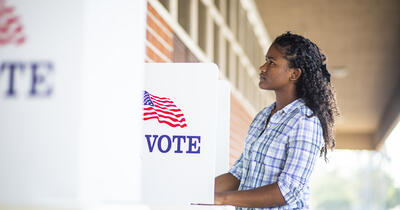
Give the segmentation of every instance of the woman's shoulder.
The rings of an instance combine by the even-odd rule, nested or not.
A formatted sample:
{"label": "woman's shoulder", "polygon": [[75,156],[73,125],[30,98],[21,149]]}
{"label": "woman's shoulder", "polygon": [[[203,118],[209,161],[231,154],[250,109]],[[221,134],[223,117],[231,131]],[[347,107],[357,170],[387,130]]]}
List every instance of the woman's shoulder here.
{"label": "woman's shoulder", "polygon": [[[299,109],[302,116],[312,116],[313,114],[313,112],[303,101],[300,107],[299,105]],[[315,117],[314,115],[313,117]]]}
{"label": "woman's shoulder", "polygon": [[301,98],[293,109],[291,109],[288,117],[290,118],[290,121],[292,121],[293,125],[298,124],[303,121],[306,121],[315,123],[319,125],[320,125],[320,123],[319,118],[315,115],[313,115],[313,111],[308,107],[302,99]]}
{"label": "woman's shoulder", "polygon": [[302,139],[305,141],[308,141],[317,145],[323,145],[322,127],[319,119],[317,115],[313,115],[313,111],[303,102],[303,103],[299,105],[296,109],[295,114],[292,120],[291,119],[292,124],[291,129],[292,127],[291,134],[289,134],[293,137],[294,136],[300,137],[304,136],[309,138]]}

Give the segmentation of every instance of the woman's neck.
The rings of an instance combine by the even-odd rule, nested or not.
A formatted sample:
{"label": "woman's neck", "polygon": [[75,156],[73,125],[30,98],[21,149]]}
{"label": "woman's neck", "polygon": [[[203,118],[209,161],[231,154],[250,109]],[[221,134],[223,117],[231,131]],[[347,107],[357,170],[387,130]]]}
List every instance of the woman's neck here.
{"label": "woman's neck", "polygon": [[276,111],[280,110],[289,104],[299,98],[296,96],[296,92],[294,88],[289,91],[282,91],[276,90],[275,92],[276,98],[276,102],[275,109]]}

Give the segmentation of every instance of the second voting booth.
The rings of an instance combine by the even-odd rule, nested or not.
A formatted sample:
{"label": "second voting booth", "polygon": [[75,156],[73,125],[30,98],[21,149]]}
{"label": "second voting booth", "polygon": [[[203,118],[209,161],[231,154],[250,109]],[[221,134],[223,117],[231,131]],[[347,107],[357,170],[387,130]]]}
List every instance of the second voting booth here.
{"label": "second voting booth", "polygon": [[0,208],[78,209],[112,205],[131,205],[213,203],[214,177],[228,170],[229,144],[229,84],[218,80],[218,70],[215,64],[144,64],[145,1],[96,1],[92,0],[59,2],[44,0],[35,1],[17,0],[1,2],[10,14],[18,16],[18,22],[23,28],[17,37],[12,37],[1,43],[0,48],[1,73],[0,80]]}

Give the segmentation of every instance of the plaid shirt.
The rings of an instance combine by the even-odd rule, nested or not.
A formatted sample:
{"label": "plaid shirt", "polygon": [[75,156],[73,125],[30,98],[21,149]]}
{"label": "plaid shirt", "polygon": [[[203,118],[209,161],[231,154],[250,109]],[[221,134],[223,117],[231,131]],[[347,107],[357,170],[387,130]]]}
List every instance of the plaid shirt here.
{"label": "plaid shirt", "polygon": [[[303,100],[299,98],[272,115],[267,128],[264,130],[266,126],[266,122],[272,110],[275,106],[276,102],[265,108],[257,114],[250,126],[245,142],[244,150],[229,172],[235,176],[240,182],[239,190],[245,190],[252,189],[270,184],[277,183],[284,198],[287,204],[279,207],[263,209],[309,209],[309,197],[310,193],[309,184],[309,178],[314,167],[317,158],[324,143],[321,124],[317,116],[306,118],[314,112],[305,105]],[[248,209],[238,207],[235,209]]]}

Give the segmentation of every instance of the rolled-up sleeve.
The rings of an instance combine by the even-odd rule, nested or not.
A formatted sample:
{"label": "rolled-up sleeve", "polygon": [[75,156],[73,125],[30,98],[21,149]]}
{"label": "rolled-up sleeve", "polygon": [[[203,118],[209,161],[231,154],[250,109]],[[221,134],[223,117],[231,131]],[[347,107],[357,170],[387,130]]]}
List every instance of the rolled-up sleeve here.
{"label": "rolled-up sleeve", "polygon": [[239,180],[241,180],[242,176],[243,168],[243,152],[238,159],[236,161],[232,167],[229,171],[229,173],[230,173],[234,176]]}
{"label": "rolled-up sleeve", "polygon": [[302,116],[290,133],[287,145],[287,156],[283,170],[278,178],[278,182],[277,183],[284,198],[287,204],[292,205],[298,202],[301,194],[314,168],[316,160],[324,143],[322,132],[322,128],[319,120],[316,116],[309,118]]}

